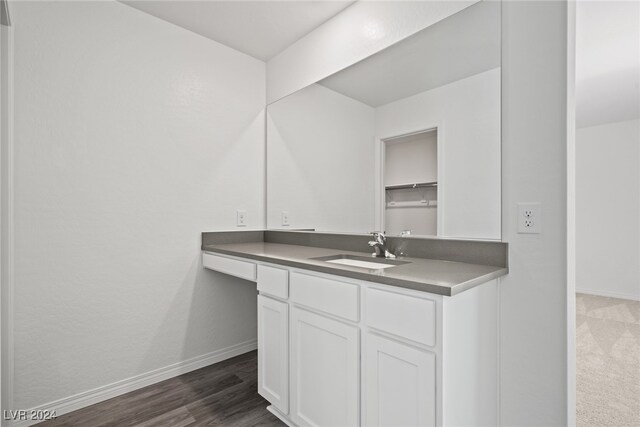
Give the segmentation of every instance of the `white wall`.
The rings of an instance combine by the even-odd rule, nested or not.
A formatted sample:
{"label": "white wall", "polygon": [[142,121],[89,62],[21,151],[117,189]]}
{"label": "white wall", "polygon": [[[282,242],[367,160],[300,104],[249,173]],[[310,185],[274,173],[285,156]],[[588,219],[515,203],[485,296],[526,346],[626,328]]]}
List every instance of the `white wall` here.
{"label": "white wall", "polygon": [[[503,2],[502,129],[503,140],[502,181],[503,240],[510,243],[510,274],[501,281],[500,302],[500,409],[501,425],[508,426],[518,425],[559,426],[567,424],[567,353],[566,225],[567,47],[567,3],[560,1],[527,1],[523,2]],[[282,69],[274,59],[270,61],[268,86],[271,93],[291,93],[382,48],[385,42],[397,42],[397,34],[381,33],[379,40],[365,40],[355,32],[359,29],[342,20],[332,20],[277,56],[281,64],[300,64],[313,57],[313,67],[289,67],[284,73],[276,72]],[[517,201],[539,201],[543,202],[544,235],[518,235],[515,230],[515,210]],[[431,17],[402,10],[398,15],[421,29],[432,23]],[[338,61],[334,61],[325,53],[342,44],[353,48]],[[333,40],[324,52],[317,52],[318,40],[331,34],[345,34]],[[386,20],[384,15],[379,18],[384,22],[395,22],[396,16]]]}
{"label": "white wall", "polygon": [[640,123],[640,3],[620,1],[581,1],[576,4],[576,115],[577,121],[576,148],[576,291],[621,298],[640,299],[640,176]]}
{"label": "white wall", "polygon": [[[374,163],[374,108],[319,85],[314,84],[269,106],[267,116],[267,164],[268,228],[309,228],[324,231],[355,232],[367,233],[374,229],[374,174],[372,170]],[[283,227],[281,220],[282,211],[288,211],[290,226]]]}
{"label": "white wall", "polygon": [[577,291],[615,297],[640,300],[640,119],[613,123],[578,129],[576,133],[576,207]]}
{"label": "white wall", "polygon": [[500,239],[501,233],[500,116],[500,68],[482,73],[376,108],[376,136],[382,139],[437,127],[438,131],[440,166],[438,182],[438,230],[441,237]]}
{"label": "white wall", "polygon": [[[509,274],[501,279],[500,304],[500,404],[501,426],[566,426],[569,420],[568,395],[568,365],[576,361],[567,361],[567,307],[567,175],[568,53],[569,2],[561,1],[504,1],[503,5],[502,88],[502,174],[503,240],[509,243]],[[540,202],[542,207],[543,234],[517,234],[517,206],[518,202]]]}
{"label": "white wall", "polygon": [[200,264],[200,232],[208,230],[235,229],[237,207],[247,210],[248,229],[263,228],[265,63],[116,2],[54,2],[16,2],[10,3],[15,34],[15,132],[13,164],[14,172],[14,234],[15,385],[13,409],[26,409],[252,340],[256,337],[256,284],[203,270]]}
{"label": "white wall", "polygon": [[6,180],[7,172],[4,159],[8,156],[5,149],[9,134],[9,101],[10,97],[9,88],[10,84],[9,73],[9,57],[10,17],[8,16],[5,2],[0,0],[0,205],[2,209],[0,209],[0,409],[5,407],[4,403],[8,395],[5,391],[7,386],[7,357],[5,353],[8,340],[5,332],[7,325],[7,296],[5,290],[5,285],[7,274],[6,263],[8,253],[7,249],[8,235],[6,227],[7,218],[6,205]]}

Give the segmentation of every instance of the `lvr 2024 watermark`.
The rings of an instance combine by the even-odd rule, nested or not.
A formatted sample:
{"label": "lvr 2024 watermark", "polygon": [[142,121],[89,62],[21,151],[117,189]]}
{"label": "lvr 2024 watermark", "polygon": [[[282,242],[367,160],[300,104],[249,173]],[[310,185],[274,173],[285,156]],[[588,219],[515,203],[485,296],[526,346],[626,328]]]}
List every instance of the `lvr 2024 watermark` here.
{"label": "lvr 2024 watermark", "polygon": [[3,420],[20,421],[43,421],[55,419],[57,417],[56,410],[3,410]]}

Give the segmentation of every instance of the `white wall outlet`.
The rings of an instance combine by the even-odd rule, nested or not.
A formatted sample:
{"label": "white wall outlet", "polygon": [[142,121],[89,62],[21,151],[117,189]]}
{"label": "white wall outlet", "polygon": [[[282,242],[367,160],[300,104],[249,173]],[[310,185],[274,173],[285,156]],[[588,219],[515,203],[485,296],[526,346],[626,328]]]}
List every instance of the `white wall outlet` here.
{"label": "white wall outlet", "polygon": [[288,226],[290,225],[289,218],[289,212],[287,211],[282,211],[281,218],[281,225],[284,226]]}
{"label": "white wall outlet", "polygon": [[242,210],[237,210],[237,226],[240,227],[246,226],[247,216],[246,211]]}
{"label": "white wall outlet", "polygon": [[542,232],[542,220],[541,207],[540,203],[519,203],[517,211],[517,232],[523,234],[538,234]]}

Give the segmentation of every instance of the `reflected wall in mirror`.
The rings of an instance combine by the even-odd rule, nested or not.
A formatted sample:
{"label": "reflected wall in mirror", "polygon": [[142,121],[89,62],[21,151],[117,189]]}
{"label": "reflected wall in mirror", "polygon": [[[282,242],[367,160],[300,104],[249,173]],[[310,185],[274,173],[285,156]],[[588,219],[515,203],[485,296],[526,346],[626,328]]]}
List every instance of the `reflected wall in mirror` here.
{"label": "reflected wall in mirror", "polygon": [[321,231],[365,233],[377,229],[392,235],[408,234],[458,238],[501,239],[500,39],[501,35],[500,2],[481,1],[356,64],[267,106],[267,226],[271,229],[292,229],[309,228]]}

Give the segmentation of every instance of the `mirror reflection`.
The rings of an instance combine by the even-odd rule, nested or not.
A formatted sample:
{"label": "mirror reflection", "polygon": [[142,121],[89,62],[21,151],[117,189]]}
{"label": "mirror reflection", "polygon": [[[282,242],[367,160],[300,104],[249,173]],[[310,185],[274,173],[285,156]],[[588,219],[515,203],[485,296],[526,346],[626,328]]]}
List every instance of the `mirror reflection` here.
{"label": "mirror reflection", "polygon": [[500,2],[481,1],[350,67],[269,105],[267,115],[267,226],[271,229],[312,229],[322,231],[366,233],[375,230],[384,230],[391,235],[435,236],[453,238],[500,239],[501,186],[500,169]]}

